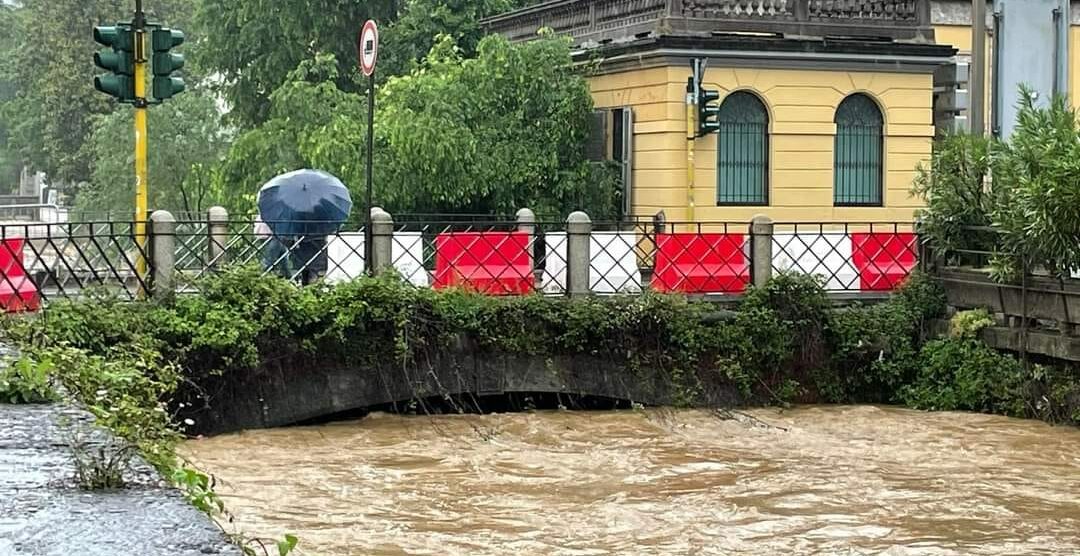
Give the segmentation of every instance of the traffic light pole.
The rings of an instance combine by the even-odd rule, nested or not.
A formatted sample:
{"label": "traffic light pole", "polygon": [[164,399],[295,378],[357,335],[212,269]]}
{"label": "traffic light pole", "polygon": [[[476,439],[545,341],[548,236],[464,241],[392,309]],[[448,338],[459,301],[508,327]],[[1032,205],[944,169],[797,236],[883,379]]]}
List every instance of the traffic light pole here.
{"label": "traffic light pole", "polygon": [[148,152],[147,109],[147,90],[146,19],[142,7],[142,0],[136,0],[135,14],[133,23],[135,47],[135,73],[134,77],[135,103],[134,129],[135,135],[135,236],[139,249],[139,256],[137,260],[137,271],[141,278],[146,276],[146,260],[144,256],[147,247],[146,230],[148,203],[148,169],[147,156]]}

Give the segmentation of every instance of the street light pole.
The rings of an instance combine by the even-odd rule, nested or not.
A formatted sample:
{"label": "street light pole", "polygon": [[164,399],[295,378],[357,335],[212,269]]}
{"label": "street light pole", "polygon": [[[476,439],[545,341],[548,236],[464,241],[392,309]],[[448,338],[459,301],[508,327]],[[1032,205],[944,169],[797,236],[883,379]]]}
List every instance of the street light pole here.
{"label": "street light pole", "polygon": [[969,116],[970,132],[978,136],[985,135],[985,111],[986,101],[985,97],[986,71],[986,0],[972,0],[972,38],[971,59],[969,75]]}

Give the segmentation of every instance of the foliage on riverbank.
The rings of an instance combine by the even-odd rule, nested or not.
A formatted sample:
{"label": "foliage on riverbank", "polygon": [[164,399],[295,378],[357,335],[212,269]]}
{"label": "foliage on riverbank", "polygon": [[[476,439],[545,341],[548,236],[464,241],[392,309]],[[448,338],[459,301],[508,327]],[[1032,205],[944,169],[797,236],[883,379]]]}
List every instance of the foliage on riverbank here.
{"label": "foliage on riverbank", "polygon": [[[42,320],[19,321],[8,329],[41,356],[53,361],[64,384],[81,400],[94,406],[104,423],[147,450],[172,443],[178,435],[169,418],[179,393],[231,374],[255,372],[265,362],[300,353],[326,360],[337,358],[373,372],[419,365],[465,341],[479,350],[497,354],[596,357],[615,363],[637,378],[666,381],[676,404],[697,405],[718,389],[734,390],[744,404],[801,402],[898,403],[919,408],[985,411],[1064,422],[1080,422],[1080,380],[1072,370],[1025,366],[978,343],[971,331],[928,343],[924,335],[926,321],[944,314],[944,299],[937,285],[917,275],[891,300],[877,305],[833,308],[817,281],[802,275],[779,275],[763,288],[750,290],[734,313],[718,318],[712,306],[672,294],[568,299],[533,296],[499,298],[458,291],[437,291],[412,287],[393,277],[367,278],[332,287],[324,285],[302,288],[281,279],[261,277],[255,269],[232,269],[202,281],[200,295],[181,297],[170,305],[119,302],[105,298],[53,304]],[[960,328],[977,329],[979,320],[965,317]]]}
{"label": "foliage on riverbank", "polygon": [[957,249],[993,252],[991,265],[997,279],[1015,280],[1023,268],[1037,267],[1063,279],[1080,266],[1080,143],[1080,122],[1068,99],[1062,96],[1052,99],[1046,107],[1041,107],[1030,90],[1022,89],[1016,128],[1006,141],[960,134],[946,137],[936,143],[930,165],[920,169],[912,191],[927,203],[920,215],[921,234],[939,254],[954,255]]}

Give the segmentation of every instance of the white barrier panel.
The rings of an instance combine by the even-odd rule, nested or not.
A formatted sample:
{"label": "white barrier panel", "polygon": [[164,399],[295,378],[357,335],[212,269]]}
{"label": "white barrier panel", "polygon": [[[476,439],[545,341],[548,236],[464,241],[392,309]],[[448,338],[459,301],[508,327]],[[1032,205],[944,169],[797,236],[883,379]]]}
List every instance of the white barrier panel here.
{"label": "white barrier panel", "polygon": [[364,257],[364,233],[342,233],[337,235],[329,237],[327,249],[328,259],[327,271],[324,280],[329,283],[338,283],[348,281],[362,276],[365,270]]}
{"label": "white barrier panel", "polygon": [[[364,255],[364,233],[342,233],[328,238],[327,252],[328,256],[328,266],[325,280],[329,283],[339,283],[360,277],[365,272]],[[393,266],[407,281],[416,286],[425,287],[429,285],[428,273],[423,266],[423,240],[420,232],[396,232],[393,236],[392,252]]]}
{"label": "white barrier panel", "polygon": [[[638,236],[632,232],[592,232],[590,240],[590,288],[593,293],[636,293],[642,290],[642,281],[634,249]],[[567,239],[565,231],[545,234],[545,242],[547,251],[541,289],[547,293],[561,293],[566,291],[566,279]]]}
{"label": "white barrier panel", "polygon": [[825,233],[786,234],[774,234],[772,242],[773,269],[780,271],[795,271],[820,276],[825,279],[825,288],[830,291],[847,290],[858,291],[860,287],[859,273],[852,263],[852,243],[849,235],[842,233]]}
{"label": "white barrier panel", "polygon": [[567,247],[567,236],[565,232],[552,232],[544,235],[546,251],[541,284],[541,289],[544,293],[555,294],[566,292],[566,269]]}
{"label": "white barrier panel", "polygon": [[423,264],[424,258],[422,233],[418,232],[397,232],[393,233],[392,258],[394,268],[411,284],[420,287],[427,287],[429,283],[429,275]]}

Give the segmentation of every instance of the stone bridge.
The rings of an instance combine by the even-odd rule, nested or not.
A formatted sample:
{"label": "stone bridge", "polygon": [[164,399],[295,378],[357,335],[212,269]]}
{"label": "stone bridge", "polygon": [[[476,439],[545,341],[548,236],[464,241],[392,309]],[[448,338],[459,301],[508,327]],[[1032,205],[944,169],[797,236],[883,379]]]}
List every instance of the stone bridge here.
{"label": "stone bridge", "polygon": [[[481,352],[466,346],[459,346],[440,358],[407,368],[372,368],[298,355],[269,362],[244,376],[235,375],[208,377],[196,388],[187,388],[179,416],[196,422],[187,432],[195,434],[217,434],[240,430],[284,426],[415,400],[471,395],[480,396],[515,393],[531,393],[608,398],[650,405],[670,405],[679,401],[683,388],[666,371],[658,369],[629,370],[620,363],[597,357],[567,356],[542,356],[530,357]],[[699,393],[697,398],[703,405],[729,405],[739,402],[735,390],[718,390]]]}

